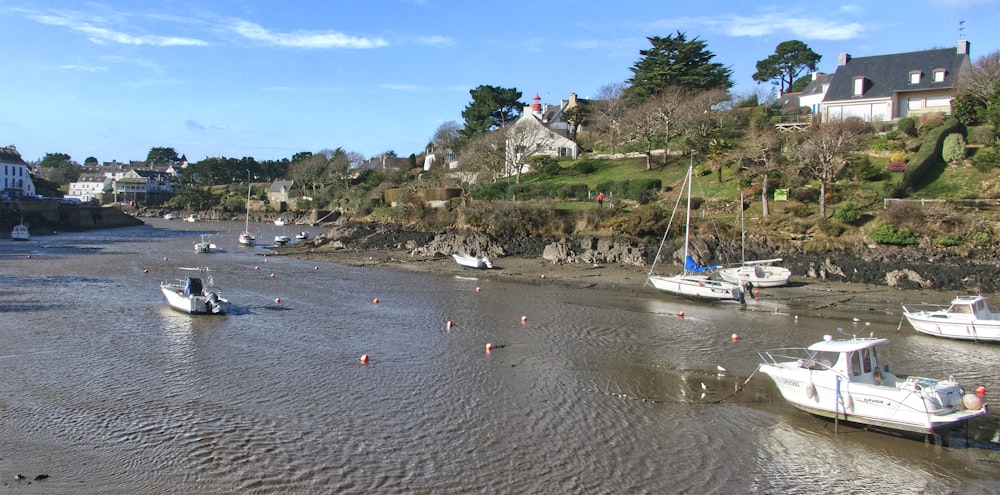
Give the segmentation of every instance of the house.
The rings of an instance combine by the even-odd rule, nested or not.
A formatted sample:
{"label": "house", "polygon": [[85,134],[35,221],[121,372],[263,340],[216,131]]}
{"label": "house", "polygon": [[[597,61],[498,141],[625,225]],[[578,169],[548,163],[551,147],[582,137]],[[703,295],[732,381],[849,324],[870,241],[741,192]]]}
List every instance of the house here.
{"label": "house", "polygon": [[65,197],[78,199],[83,203],[87,203],[96,198],[100,202],[105,202],[105,198],[111,195],[114,191],[112,179],[104,174],[96,173],[84,173],[79,177],[78,181],[69,183],[68,192]]}
{"label": "house", "polygon": [[970,45],[967,40],[960,40],[956,48],[937,49],[897,54],[853,58],[848,54],[839,54],[837,71],[832,75],[829,88],[822,102],[822,120],[826,121],[854,117],[858,117],[866,121],[891,121],[927,113],[951,113],[951,102],[956,93],[956,83],[961,72],[971,67],[969,51]]}
{"label": "house", "polygon": [[[526,106],[520,118],[507,128],[506,152],[507,170],[508,176],[518,173],[518,167],[522,173],[527,170],[525,164],[526,158],[534,156],[567,157],[574,159],[578,158],[581,152],[581,147],[567,136],[569,125],[561,121],[560,117],[563,111],[570,107],[543,107],[537,93],[530,107]],[[576,104],[575,95],[571,95],[572,101]]]}
{"label": "house", "polygon": [[290,202],[290,191],[294,183],[291,181],[275,180],[269,187],[267,194],[267,199],[273,203],[286,203]]}
{"label": "house", "polygon": [[0,180],[2,180],[2,190],[0,190],[0,198],[7,200],[15,200],[25,197],[35,197],[37,193],[28,167],[14,145],[0,147]]}
{"label": "house", "polygon": [[133,169],[127,172],[120,178],[113,181],[113,190],[118,201],[126,201],[138,203],[158,204],[169,199],[173,191],[172,185],[169,175],[163,172]]}

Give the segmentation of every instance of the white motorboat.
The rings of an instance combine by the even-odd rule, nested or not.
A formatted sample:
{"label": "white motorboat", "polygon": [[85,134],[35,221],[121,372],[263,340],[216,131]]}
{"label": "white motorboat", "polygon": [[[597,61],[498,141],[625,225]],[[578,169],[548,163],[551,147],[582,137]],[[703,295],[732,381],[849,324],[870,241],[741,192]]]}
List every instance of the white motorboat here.
{"label": "white motorboat", "polygon": [[276,226],[284,226],[289,224],[289,222],[283,217],[279,217],[273,221]]}
{"label": "white motorboat", "polygon": [[775,287],[784,286],[789,283],[792,273],[790,269],[772,264],[783,260],[779,258],[765,260],[745,261],[741,265],[721,268],[718,272],[720,277],[726,281],[744,286],[749,282],[754,287]]}
{"label": "white motorboat", "polygon": [[194,243],[194,251],[197,253],[212,253],[218,250],[218,246],[211,242],[211,234],[201,234],[201,241]]}
{"label": "white motorboat", "polygon": [[180,270],[197,272],[197,276],[189,276],[175,282],[161,282],[161,291],[172,308],[191,314],[225,314],[229,309],[229,301],[221,296],[220,292],[214,288],[214,281],[208,273],[209,269],[204,267],[192,268],[182,268]]}
{"label": "white motorboat", "polygon": [[27,226],[23,222],[13,227],[11,234],[11,239],[14,241],[30,241],[30,233]]}
{"label": "white motorboat", "polygon": [[459,265],[463,267],[477,269],[492,269],[493,266],[489,258],[485,256],[474,256],[465,254],[453,253],[452,256]]}
{"label": "white motorboat", "polygon": [[977,387],[975,393],[969,393],[952,377],[942,380],[891,373],[887,364],[880,362],[875,348],[889,343],[886,338],[855,338],[835,340],[827,334],[824,339],[805,348],[774,349],[758,353],[763,362],[758,369],[772,379],[783,397],[799,409],[812,414],[850,423],[912,433],[940,434],[969,419],[988,413],[988,406],[984,403],[985,387]]}
{"label": "white motorboat", "polygon": [[162,217],[166,220],[172,220],[176,219],[176,217],[175,215],[171,213],[167,213]]}
{"label": "white motorboat", "polygon": [[305,240],[309,239],[310,233],[306,231],[301,231],[295,235],[295,238],[299,240]]}
{"label": "white motorboat", "polygon": [[[745,305],[745,291],[740,284],[710,278],[705,272],[718,269],[718,266],[700,266],[689,253],[691,197],[691,184],[693,176],[693,157],[692,164],[689,168],[683,187],[687,187],[687,210],[684,251],[685,263],[682,273],[671,276],[653,275],[654,263],[650,270],[647,281],[655,288],[661,291],[689,298],[707,301],[737,301]],[[666,231],[660,245],[661,251],[666,240]],[[680,202],[678,197],[675,213]],[[655,258],[659,259],[659,251]]]}
{"label": "white motorboat", "polygon": [[199,222],[200,218],[198,216],[194,214],[190,214],[189,216],[185,217],[184,221],[192,223]]}
{"label": "white motorboat", "polygon": [[246,218],[244,231],[239,234],[238,241],[240,245],[247,246],[255,246],[256,242],[256,237],[249,228],[250,199],[251,195],[250,173],[248,169],[248,193],[246,207]]}
{"label": "white motorboat", "polygon": [[1000,313],[992,312],[988,304],[987,298],[981,295],[957,296],[949,306],[920,304],[916,305],[903,305],[903,314],[914,329],[925,334],[954,339],[987,342],[1000,342]]}
{"label": "white motorboat", "polygon": [[285,235],[276,235],[274,238],[274,243],[277,245],[283,245],[288,244],[291,240],[289,236]]}

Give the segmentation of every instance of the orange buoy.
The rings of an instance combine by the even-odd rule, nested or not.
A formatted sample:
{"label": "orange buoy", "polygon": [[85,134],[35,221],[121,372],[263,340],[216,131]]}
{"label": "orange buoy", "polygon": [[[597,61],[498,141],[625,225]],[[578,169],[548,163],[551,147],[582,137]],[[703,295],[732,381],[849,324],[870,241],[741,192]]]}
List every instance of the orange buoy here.
{"label": "orange buoy", "polygon": [[731,335],[731,338],[732,342],[736,342],[739,338],[739,336],[735,333]]}
{"label": "orange buoy", "polygon": [[866,321],[865,324],[867,326],[871,326],[871,322],[870,321]]}
{"label": "orange buoy", "polygon": [[486,352],[489,353],[491,352],[492,348],[493,347],[491,343],[487,343],[485,347]]}
{"label": "orange buoy", "polygon": [[754,297],[757,297],[759,294],[759,290],[756,290],[756,288],[753,292]]}
{"label": "orange buoy", "polygon": [[527,319],[526,315],[524,315],[521,317],[521,321],[522,323],[526,323]]}
{"label": "orange buoy", "polygon": [[480,292],[481,291],[480,287],[476,287],[476,292]]}
{"label": "orange buoy", "polygon": [[275,304],[280,304],[281,301],[280,296],[279,298],[275,298]]}
{"label": "orange buoy", "polygon": [[363,354],[360,358],[359,360],[361,364],[367,364],[369,357],[367,354]]}
{"label": "orange buoy", "polygon": [[378,298],[374,298],[373,302],[374,304],[378,304],[379,303],[379,299]]}
{"label": "orange buoy", "polygon": [[685,316],[685,312],[684,311],[680,311],[679,313],[678,311],[678,316],[682,318]]}
{"label": "orange buoy", "polygon": [[983,397],[987,391],[987,387],[980,385],[975,388],[975,394],[978,396]]}

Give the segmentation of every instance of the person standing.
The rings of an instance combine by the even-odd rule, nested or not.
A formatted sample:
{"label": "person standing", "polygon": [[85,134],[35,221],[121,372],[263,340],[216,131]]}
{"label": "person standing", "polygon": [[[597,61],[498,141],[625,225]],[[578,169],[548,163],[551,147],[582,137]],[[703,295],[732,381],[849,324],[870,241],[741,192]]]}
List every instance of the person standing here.
{"label": "person standing", "polygon": [[603,207],[604,196],[603,192],[600,192],[597,196],[597,200],[599,208],[602,207]]}

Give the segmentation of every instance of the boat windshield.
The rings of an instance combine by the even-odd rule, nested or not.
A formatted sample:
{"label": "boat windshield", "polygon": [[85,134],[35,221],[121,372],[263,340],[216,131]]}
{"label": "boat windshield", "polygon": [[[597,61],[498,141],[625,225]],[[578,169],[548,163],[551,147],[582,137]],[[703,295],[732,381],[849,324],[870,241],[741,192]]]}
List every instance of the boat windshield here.
{"label": "boat windshield", "polygon": [[829,351],[812,351],[802,365],[807,368],[812,369],[830,369],[837,360],[838,358],[838,353]]}
{"label": "boat windshield", "polygon": [[954,304],[949,308],[948,313],[954,313],[971,314],[972,310],[971,306],[967,304]]}

